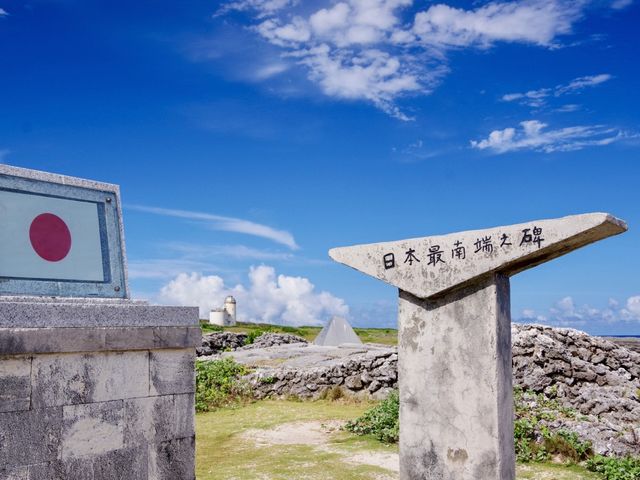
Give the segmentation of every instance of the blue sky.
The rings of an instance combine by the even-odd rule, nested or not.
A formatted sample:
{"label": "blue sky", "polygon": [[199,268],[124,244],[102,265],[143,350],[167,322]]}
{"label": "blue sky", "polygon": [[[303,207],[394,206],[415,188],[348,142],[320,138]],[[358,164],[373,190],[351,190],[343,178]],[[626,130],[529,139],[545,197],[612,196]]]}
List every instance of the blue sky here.
{"label": "blue sky", "polygon": [[205,312],[230,293],[236,294],[243,319],[295,324],[320,322],[335,314],[346,314],[355,325],[395,326],[396,290],[328,260],[327,251],[331,247],[459,231],[595,211],[608,211],[629,222],[630,231],[512,278],[512,318],[575,327],[594,333],[640,334],[639,188],[640,174],[639,4],[631,0],[595,1],[533,0],[518,2],[420,2],[408,0],[291,1],[264,0],[156,2],[32,1],[0,0],[0,157],[4,163],[117,183],[122,189],[131,285],[135,296],[165,303],[199,304]]}

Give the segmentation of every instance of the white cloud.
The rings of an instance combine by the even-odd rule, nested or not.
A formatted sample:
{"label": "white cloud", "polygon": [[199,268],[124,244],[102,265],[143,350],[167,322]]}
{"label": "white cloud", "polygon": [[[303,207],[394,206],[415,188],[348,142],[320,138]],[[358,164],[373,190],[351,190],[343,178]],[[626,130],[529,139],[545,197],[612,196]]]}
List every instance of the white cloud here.
{"label": "white cloud", "polygon": [[584,2],[579,1],[567,2],[548,0],[531,0],[518,2],[493,2],[474,10],[466,10],[455,8],[442,4],[431,6],[427,11],[418,13],[415,18],[413,30],[420,40],[426,43],[460,47],[475,45],[485,48],[499,41],[529,43],[550,47],[557,36],[571,33],[572,24],[580,18]]}
{"label": "white cloud", "polygon": [[599,125],[591,126],[575,126],[562,128],[554,130],[546,130],[547,124],[534,120],[520,122],[521,130],[512,127],[492,131],[487,138],[479,141],[471,140],[471,147],[481,150],[488,149],[496,153],[503,153],[526,149],[540,151],[547,153],[559,151],[573,151],[592,146],[604,146],[629,136],[623,132],[616,129]]}
{"label": "white cloud", "polygon": [[520,322],[550,324],[555,326],[580,328],[610,326],[614,324],[640,322],[640,295],[628,298],[624,307],[620,307],[620,302],[614,299],[609,299],[607,308],[596,308],[587,304],[577,305],[571,296],[564,297],[555,303],[545,314],[541,314],[532,309],[524,309],[518,319]]}
{"label": "white cloud", "polygon": [[133,210],[165,216],[188,219],[191,220],[202,221],[212,229],[240,233],[265,238],[286,246],[293,250],[299,249],[292,234],[289,231],[279,230],[269,226],[241,219],[200,212],[189,211],[174,209],[161,208],[138,205],[127,205],[126,208]]}
{"label": "white cloud", "polygon": [[207,318],[209,310],[213,308],[220,308],[226,295],[233,295],[238,303],[238,320],[243,321],[273,323],[292,325],[313,325],[320,324],[334,315],[348,316],[349,309],[342,299],[338,298],[327,292],[317,292],[314,285],[307,278],[277,275],[273,267],[263,265],[249,268],[249,285],[226,286],[222,278],[214,275],[206,276],[196,273],[181,273],[161,289],[159,299],[162,303],[199,306],[201,318]]}
{"label": "white cloud", "polygon": [[614,77],[609,74],[600,74],[596,75],[579,77],[573,80],[567,85],[560,85],[555,88],[555,96],[560,96],[567,93],[571,93],[579,91],[587,87],[595,86],[610,80]]}
{"label": "white cloud", "polygon": [[287,7],[293,6],[298,3],[296,0],[240,0],[227,3],[218,10],[214,16],[218,16],[223,15],[231,11],[255,11],[259,17],[261,17],[275,13]]}
{"label": "white cloud", "polygon": [[8,13],[5,9],[1,8],[0,9],[0,17],[8,16]]}
{"label": "white cloud", "polygon": [[556,112],[565,113],[578,111],[581,107],[580,105],[576,104],[566,104],[561,106],[556,109],[553,110]]}
{"label": "white cloud", "polygon": [[306,69],[309,79],[320,87],[324,94],[333,98],[367,101],[389,114],[403,120],[411,119],[397,105],[398,100],[406,96],[429,94],[448,71],[447,52],[452,48],[472,47],[487,48],[498,42],[516,42],[552,48],[560,36],[570,34],[574,23],[582,17],[587,0],[533,0],[489,3],[479,8],[466,10],[438,3],[414,14],[413,0],[362,0],[322,1],[314,5],[283,0],[245,0],[228,3],[219,12],[242,10],[254,12],[252,30],[270,44],[278,48],[283,58],[293,60]]}
{"label": "white cloud", "polygon": [[587,87],[591,87],[599,85],[612,79],[614,77],[609,74],[597,74],[599,75],[585,76],[576,78],[567,84],[558,85],[553,88],[543,88],[536,90],[532,90],[522,93],[511,93],[503,95],[502,100],[507,102],[516,101],[522,104],[533,107],[541,107],[545,105],[550,97],[560,97],[567,94],[573,94],[578,93]]}
{"label": "white cloud", "polygon": [[623,9],[629,6],[633,3],[633,0],[614,0],[611,5],[612,8],[618,10]]}
{"label": "white cloud", "polygon": [[280,62],[275,63],[267,64],[258,68],[254,73],[254,78],[257,80],[264,80],[273,77],[282,73],[286,71],[289,67],[286,63]]}
{"label": "white cloud", "polygon": [[640,321],[640,295],[638,296],[634,296],[629,298],[626,303],[626,312],[628,312],[627,318],[632,319],[630,318],[634,318]]}

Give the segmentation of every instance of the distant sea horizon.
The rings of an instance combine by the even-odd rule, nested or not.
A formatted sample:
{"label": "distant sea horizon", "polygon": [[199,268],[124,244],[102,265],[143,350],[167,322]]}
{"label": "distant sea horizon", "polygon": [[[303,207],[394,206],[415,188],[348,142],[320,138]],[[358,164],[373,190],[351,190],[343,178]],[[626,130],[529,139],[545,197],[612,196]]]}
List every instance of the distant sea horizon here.
{"label": "distant sea horizon", "polygon": [[597,336],[603,337],[620,338],[640,338],[640,335],[622,335],[616,334],[618,335],[594,335]]}

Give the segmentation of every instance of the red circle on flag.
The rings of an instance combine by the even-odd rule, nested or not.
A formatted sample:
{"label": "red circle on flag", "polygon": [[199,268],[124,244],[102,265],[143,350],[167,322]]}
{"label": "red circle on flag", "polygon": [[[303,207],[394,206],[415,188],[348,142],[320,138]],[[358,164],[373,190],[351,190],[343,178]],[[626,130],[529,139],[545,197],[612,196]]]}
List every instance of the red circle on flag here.
{"label": "red circle on flag", "polygon": [[50,213],[43,213],[34,218],[29,229],[29,235],[31,244],[35,252],[43,259],[52,262],[56,262],[65,258],[68,254],[71,248],[71,233],[66,223],[59,217]]}

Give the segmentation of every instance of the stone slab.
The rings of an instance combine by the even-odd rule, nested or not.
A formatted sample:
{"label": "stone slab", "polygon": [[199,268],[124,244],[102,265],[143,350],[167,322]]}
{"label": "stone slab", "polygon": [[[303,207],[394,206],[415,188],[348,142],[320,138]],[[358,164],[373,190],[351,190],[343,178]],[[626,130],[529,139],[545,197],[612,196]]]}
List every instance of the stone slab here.
{"label": "stone slab", "polygon": [[15,357],[13,358],[0,358],[0,412],[8,412],[29,410],[31,399],[31,357]]}
{"label": "stone slab", "polygon": [[0,466],[0,479],[5,480],[29,480],[29,474],[28,467],[24,466]]}
{"label": "stone slab", "polygon": [[187,348],[199,346],[201,342],[201,328],[192,327],[95,327],[91,328],[83,327],[61,328],[0,328],[0,355],[8,355],[52,353],[146,350],[166,348]]}
{"label": "stone slab", "polygon": [[75,354],[51,354],[34,356],[32,366],[32,403],[36,409],[47,406],[70,405],[148,396],[149,388],[149,353],[144,351]]}
{"label": "stone slab", "polygon": [[606,213],[593,213],[548,220],[539,220],[521,224],[390,242],[361,245],[333,249],[328,253],[334,260],[393,285],[422,299],[441,296],[454,289],[480,281],[482,276],[497,273],[510,276],[607,237],[622,233],[628,229],[624,222]]}
{"label": "stone slab", "polygon": [[61,438],[62,419],[63,413],[60,407],[43,409],[35,411],[0,413],[0,465],[6,466],[21,465],[27,465],[55,461],[59,453]]}
{"label": "stone slab", "polygon": [[[152,480],[153,478],[148,475],[148,445],[138,446],[139,447],[120,449],[103,455],[93,460],[93,480],[112,480],[116,479],[129,480]],[[176,480],[180,478],[176,476]]]}
{"label": "stone slab", "polygon": [[399,301],[399,357],[398,361],[400,401],[400,480],[511,480],[515,478],[509,299],[509,280],[503,276],[497,276],[481,285],[441,302],[422,300],[403,292]]}
{"label": "stone slab", "polygon": [[149,446],[149,478],[156,480],[195,480],[195,435],[185,438],[172,440],[155,445]]}
{"label": "stone slab", "polygon": [[92,299],[87,299],[84,303],[78,302],[52,301],[46,302],[17,302],[3,301],[0,296],[0,328],[41,328],[64,327],[132,327],[189,326],[194,327],[199,325],[199,314],[198,307],[155,306],[133,302],[96,302]]}
{"label": "stone slab", "polygon": [[124,448],[124,401],[117,401],[67,406],[63,407],[63,424],[60,459],[65,460],[100,455]]}
{"label": "stone slab", "polygon": [[167,395],[144,398],[130,399],[124,401],[124,439],[126,446],[134,446],[143,444],[158,443],[169,440],[175,437],[176,425],[176,412],[174,399],[173,395]]}
{"label": "stone slab", "polygon": [[181,350],[161,350],[151,351],[149,360],[150,362],[149,368],[150,376],[150,395],[165,395],[170,394],[195,393],[195,353],[194,349],[183,349]]}

